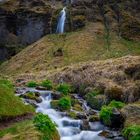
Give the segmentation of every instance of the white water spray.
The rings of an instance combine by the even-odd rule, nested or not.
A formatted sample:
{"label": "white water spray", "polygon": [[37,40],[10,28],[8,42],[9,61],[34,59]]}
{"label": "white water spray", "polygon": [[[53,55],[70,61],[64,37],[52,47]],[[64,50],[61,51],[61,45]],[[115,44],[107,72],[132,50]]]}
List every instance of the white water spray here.
{"label": "white water spray", "polygon": [[56,33],[64,33],[65,24],[66,16],[66,7],[65,7],[61,10],[60,15],[57,26]]}

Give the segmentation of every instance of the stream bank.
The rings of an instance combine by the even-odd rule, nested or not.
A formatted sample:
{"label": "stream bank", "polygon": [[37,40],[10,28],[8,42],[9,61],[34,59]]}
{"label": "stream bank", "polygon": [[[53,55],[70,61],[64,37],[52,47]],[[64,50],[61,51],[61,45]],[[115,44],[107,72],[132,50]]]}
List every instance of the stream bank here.
{"label": "stream bank", "polygon": [[[89,122],[90,114],[97,114],[100,112],[99,111],[91,109],[87,104],[85,100],[84,100],[76,94],[73,94],[72,96],[81,103],[82,108],[84,111],[83,113],[79,112],[79,118],[81,119],[76,119],[69,117],[68,112],[64,111],[63,112],[56,109],[53,109],[51,106],[51,101],[52,101],[54,96],[54,92],[52,91],[42,90],[38,90],[34,88],[18,88],[17,91],[17,96],[25,95],[30,92],[35,93],[39,93],[39,97],[41,100],[38,104],[35,100],[31,100],[26,98],[22,98],[26,105],[27,104],[31,104],[35,106],[36,108],[36,112],[39,112],[48,115],[51,119],[52,121],[56,123],[58,132],[59,132],[61,139],[62,140],[94,140],[112,140],[110,139],[117,140],[123,140],[123,137],[122,137],[120,132],[115,129],[112,129],[103,125],[102,122],[99,121]],[[77,112],[73,108],[69,111],[73,111]],[[86,115],[81,115],[84,114]]]}

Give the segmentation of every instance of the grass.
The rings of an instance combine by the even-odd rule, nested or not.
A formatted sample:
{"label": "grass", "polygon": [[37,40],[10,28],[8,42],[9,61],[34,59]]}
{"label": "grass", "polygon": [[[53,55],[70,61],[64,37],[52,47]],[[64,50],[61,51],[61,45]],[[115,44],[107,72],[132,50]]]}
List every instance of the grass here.
{"label": "grass", "polygon": [[30,81],[25,85],[28,87],[35,87],[39,85],[34,81]]}
{"label": "grass", "polygon": [[3,119],[10,117],[14,117],[28,113],[30,113],[34,112],[34,110],[31,106],[27,105],[24,105],[21,99],[18,97],[14,95],[14,88],[10,81],[1,79],[0,82],[0,118]]}
{"label": "grass", "polygon": [[63,83],[64,84],[59,84],[56,89],[56,90],[65,95],[68,95],[72,90],[71,86],[69,84]]}
{"label": "grass", "polygon": [[49,90],[51,90],[53,87],[53,83],[49,80],[45,80],[43,81],[42,81],[40,85],[47,88]]}
{"label": "grass", "polygon": [[140,126],[138,125],[133,125],[128,127],[127,127],[123,129],[123,136],[128,140],[139,140],[140,138]]}
{"label": "grass", "polygon": [[43,135],[38,131],[37,131],[36,127],[34,125],[32,120],[26,120],[15,124],[10,127],[0,131],[0,139],[3,140],[8,140],[6,139],[11,140],[39,140],[41,135]]}
{"label": "grass", "polygon": [[[86,27],[79,31],[75,32],[67,33],[60,35],[57,34],[47,35],[37,42],[31,45],[22,51],[10,60],[4,63],[0,66],[0,72],[5,73],[3,74],[16,75],[22,73],[28,72],[28,73],[32,72],[36,72],[52,70],[65,66],[81,62],[85,62],[89,60],[102,60],[110,58],[115,58],[127,55],[139,55],[140,53],[140,42],[134,42],[125,40],[121,38],[119,38],[113,33],[111,33],[111,45],[109,50],[107,50],[106,45],[105,39],[103,34],[104,30],[102,25],[99,23],[89,23]],[[62,48],[63,50],[63,56],[57,57],[53,55],[55,51],[59,49],[57,48]],[[100,33],[101,31],[100,35],[96,33],[99,29]]]}

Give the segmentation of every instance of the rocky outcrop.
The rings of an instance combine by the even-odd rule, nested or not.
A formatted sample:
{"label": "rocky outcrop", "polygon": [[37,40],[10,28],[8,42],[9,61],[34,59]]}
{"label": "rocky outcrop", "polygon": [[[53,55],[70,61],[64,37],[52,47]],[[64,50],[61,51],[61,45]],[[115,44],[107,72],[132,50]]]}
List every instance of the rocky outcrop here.
{"label": "rocky outcrop", "polygon": [[[0,58],[0,60],[3,60],[15,54],[21,49],[25,46],[34,42],[39,39],[46,34],[49,34],[51,31],[51,20],[52,10],[51,6],[42,1],[26,1],[18,0],[16,1],[8,1],[0,5],[0,46],[2,49],[3,47],[5,51],[4,52],[3,57]],[[10,54],[13,47],[14,47],[13,52],[14,50],[13,54]]]}

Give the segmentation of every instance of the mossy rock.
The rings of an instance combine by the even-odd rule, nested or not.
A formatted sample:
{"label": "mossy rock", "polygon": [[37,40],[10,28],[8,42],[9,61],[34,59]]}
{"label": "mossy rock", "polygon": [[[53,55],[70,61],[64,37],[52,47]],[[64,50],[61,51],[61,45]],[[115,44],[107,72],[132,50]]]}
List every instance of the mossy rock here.
{"label": "mossy rock", "polygon": [[74,30],[84,27],[86,23],[86,19],[84,15],[77,15],[72,18],[73,28]]}
{"label": "mossy rock", "polygon": [[77,113],[73,112],[75,111],[70,111],[69,113],[68,111],[68,116],[73,119],[77,119]]}
{"label": "mossy rock", "polygon": [[21,97],[27,99],[34,100],[39,103],[43,101],[42,100],[39,96],[41,94],[34,92],[29,92],[23,95],[21,95]]}
{"label": "mossy rock", "polygon": [[99,114],[95,114],[97,115],[91,115],[89,118],[90,123],[91,122],[100,121],[100,119]]}
{"label": "mossy rock", "polygon": [[51,103],[51,107],[54,109],[58,109],[59,111],[59,104],[58,106],[59,100],[52,100]]}
{"label": "mossy rock", "polygon": [[102,106],[107,104],[108,103],[107,99],[105,95],[95,95],[90,93],[86,95],[86,100],[90,107],[92,107],[94,109],[100,110]]}
{"label": "mossy rock", "polygon": [[73,110],[80,112],[84,111],[83,110],[82,106],[80,104],[76,104],[73,106]]}
{"label": "mossy rock", "polygon": [[99,115],[100,115],[100,118],[105,125],[112,127],[116,127],[118,128],[123,125],[124,121],[124,118],[122,114],[121,113],[120,109],[124,107],[125,105],[124,103],[116,101],[112,101],[108,106],[104,106],[102,107]]}

